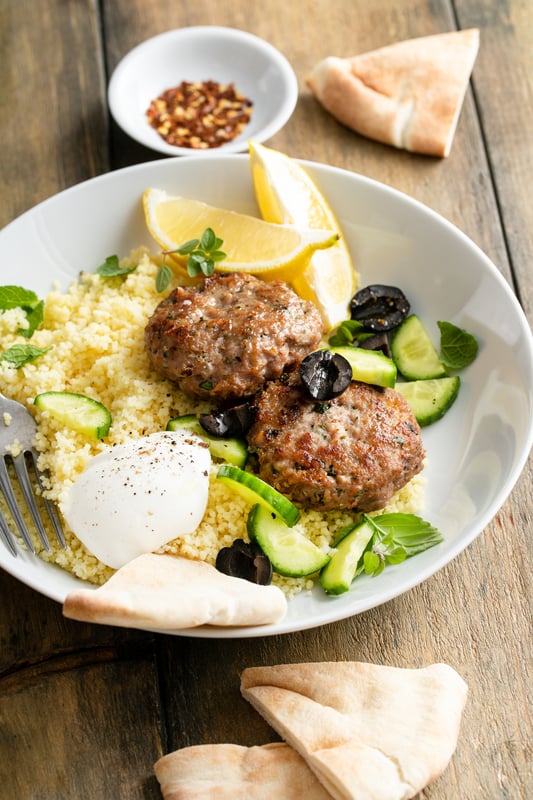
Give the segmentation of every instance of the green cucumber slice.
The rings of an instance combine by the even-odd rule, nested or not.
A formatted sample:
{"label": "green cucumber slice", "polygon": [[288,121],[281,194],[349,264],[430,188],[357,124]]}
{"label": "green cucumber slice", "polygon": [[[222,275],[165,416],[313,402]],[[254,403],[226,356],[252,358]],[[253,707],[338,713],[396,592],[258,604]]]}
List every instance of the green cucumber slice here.
{"label": "green cucumber slice", "polygon": [[281,575],[289,577],[301,577],[313,574],[320,571],[329,560],[330,555],[319,548],[303,534],[290,527],[276,514],[261,504],[256,504],[249,513],[247,521],[247,531],[251,540],[255,540],[263,552],[270,560],[273,570]]}
{"label": "green cucumber slice", "polygon": [[237,438],[222,438],[214,437],[208,434],[201,425],[197,417],[193,414],[189,414],[173,418],[167,422],[166,430],[171,431],[184,430],[196,434],[209,444],[210,453],[213,457],[241,468],[245,466],[248,456],[248,448],[245,441]]}
{"label": "green cucumber slice", "polygon": [[71,429],[96,439],[102,439],[108,434],[112,421],[111,415],[107,408],[100,402],[82,394],[63,391],[48,391],[37,395],[34,399],[34,403],[40,410],[48,412],[53,418]]}
{"label": "green cucumber slice", "polygon": [[344,347],[334,347],[330,348],[331,352],[340,354],[349,362],[352,368],[352,379],[374,385],[391,388],[395,386],[397,374],[397,369],[394,361],[379,351],[366,350],[362,348],[350,346]]}
{"label": "green cucumber slice", "polygon": [[460,386],[460,376],[451,376],[442,378],[401,382],[396,385],[396,390],[402,394],[411,407],[420,426],[425,427],[439,420],[449,409],[457,397]]}
{"label": "green cucumber slice", "polygon": [[261,479],[235,466],[224,464],[218,470],[216,477],[253,505],[259,503],[274,513],[279,515],[288,526],[292,527],[300,519],[300,512],[291,501]]}
{"label": "green cucumber slice", "polygon": [[350,588],[356,572],[357,567],[366,547],[374,534],[375,528],[367,521],[360,522],[340,540],[333,555],[330,560],[320,573],[319,582],[326,593],[336,595],[347,592]]}
{"label": "green cucumber slice", "polygon": [[409,316],[400,324],[391,337],[391,348],[392,356],[400,373],[408,380],[423,380],[443,377],[447,375],[447,370],[440,358],[427,331],[419,318],[414,314]]}

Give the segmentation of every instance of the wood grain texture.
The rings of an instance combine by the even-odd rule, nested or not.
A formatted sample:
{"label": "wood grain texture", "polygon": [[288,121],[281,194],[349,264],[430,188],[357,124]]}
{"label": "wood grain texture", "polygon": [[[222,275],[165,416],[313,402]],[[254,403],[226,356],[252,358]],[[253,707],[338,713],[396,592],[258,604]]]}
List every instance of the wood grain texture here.
{"label": "wood grain texture", "polygon": [[[161,157],[131,141],[108,117],[105,89],[111,71],[130,48],[152,35],[174,27],[201,24],[233,25],[261,36],[279,48],[293,65],[299,82],[299,100],[291,120],[267,143],[292,155],[349,169],[403,190],[444,216],[476,241],[516,290],[531,321],[533,312],[531,185],[533,181],[532,10],[529,0],[373,0],[310,0],[306,4],[272,0],[261,3],[211,0],[87,0],[5,0],[0,11],[4,84],[0,96],[1,175],[4,193],[0,225],[57,191],[106,170]],[[191,744],[230,741],[248,745],[276,740],[274,732],[239,695],[239,675],[245,667],[260,664],[350,659],[413,667],[444,660],[462,673],[470,688],[457,752],[445,774],[419,796],[428,800],[528,800],[533,796],[531,703],[532,565],[531,461],[507,501],[481,535],[446,568],[406,594],[352,619],[292,635],[240,640],[208,640],[170,637],[74,623],[62,618],[60,607],[2,572],[0,582],[0,795],[8,800],[91,797],[160,798],[152,763],[163,752]],[[304,83],[311,66],[327,55],[348,56],[399,40],[453,29],[480,26],[482,43],[450,156],[446,161],[414,155],[367,140],[342,127],[317,104]],[[16,126],[10,111],[18,109]]]}

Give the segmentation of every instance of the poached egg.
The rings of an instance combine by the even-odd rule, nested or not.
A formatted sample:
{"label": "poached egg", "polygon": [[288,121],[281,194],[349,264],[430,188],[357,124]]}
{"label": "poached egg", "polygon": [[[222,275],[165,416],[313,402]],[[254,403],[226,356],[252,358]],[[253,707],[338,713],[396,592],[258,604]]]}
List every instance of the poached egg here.
{"label": "poached egg", "polygon": [[141,554],[152,552],[177,536],[192,534],[200,523],[207,506],[211,460],[208,445],[199,437],[184,431],[178,432],[162,431],[107,448],[90,460],[82,473],[72,486],[63,505],[63,511],[67,524],[88,550],[109,567],[118,569]]}

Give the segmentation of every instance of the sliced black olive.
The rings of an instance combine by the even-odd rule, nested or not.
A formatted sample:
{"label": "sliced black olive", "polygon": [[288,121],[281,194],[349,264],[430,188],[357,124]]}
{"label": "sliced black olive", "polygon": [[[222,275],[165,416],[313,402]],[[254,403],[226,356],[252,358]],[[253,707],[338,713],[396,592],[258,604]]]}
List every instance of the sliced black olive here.
{"label": "sliced black olive", "polygon": [[346,358],[339,354],[325,350],[311,353],[302,360],[300,367],[300,376],[303,383],[311,397],[317,400],[327,400],[335,398],[344,392],[350,384],[352,379],[352,368]]}
{"label": "sliced black olive", "polygon": [[359,341],[359,347],[370,350],[379,351],[391,359],[392,355],[389,337],[387,331],[382,331],[384,332],[374,334]]}
{"label": "sliced black olive", "polygon": [[207,415],[203,415],[199,419],[201,425],[206,432],[212,436],[219,437],[243,437],[251,426],[255,417],[256,409],[251,403],[247,403]]}
{"label": "sliced black olive", "polygon": [[215,566],[218,571],[233,577],[238,577],[260,585],[270,585],[272,578],[272,564],[256,542],[248,543],[241,539],[236,539],[231,546],[222,548],[217,555]]}
{"label": "sliced black olive", "polygon": [[402,291],[397,287],[375,284],[366,287],[358,291],[351,300],[350,306],[352,319],[360,321],[366,329],[377,332],[388,331],[399,325],[410,311],[410,304]]}

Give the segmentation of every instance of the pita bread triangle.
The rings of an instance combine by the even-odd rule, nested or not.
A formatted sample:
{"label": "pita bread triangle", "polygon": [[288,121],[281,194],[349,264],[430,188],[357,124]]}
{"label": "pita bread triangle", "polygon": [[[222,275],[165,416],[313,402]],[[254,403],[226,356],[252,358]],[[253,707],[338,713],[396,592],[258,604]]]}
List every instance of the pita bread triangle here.
{"label": "pita bread triangle", "polygon": [[241,675],[241,693],[289,745],[298,751],[333,798],[340,800],[406,800],[413,797],[444,771],[456,747],[462,713],[468,688],[456,671],[444,664],[436,664],[420,669],[406,669],[355,662],[325,662],[248,668]]}
{"label": "pita bread triangle", "polygon": [[162,757],[153,766],[165,800],[253,800],[329,800],[329,795],[297,752],[284,743],[279,742],[266,745],[249,747],[232,744],[197,745],[183,748]]}
{"label": "pita bread triangle", "polygon": [[63,605],[63,616],[80,621],[151,630],[176,630],[204,625],[225,626],[263,625],[279,621],[286,614],[287,600],[281,589],[274,585],[257,585],[243,579],[231,577],[220,572],[208,563],[166,554],[143,554],[122,567],[104,584],[96,589],[78,589],[68,594]]}
{"label": "pita bread triangle", "polygon": [[462,105],[479,47],[479,30],[474,28],[402,41],[367,53],[348,58],[328,57],[316,65],[307,79],[307,84],[324,107],[344,125],[369,138],[407,150],[433,156],[445,157],[449,155]]}

